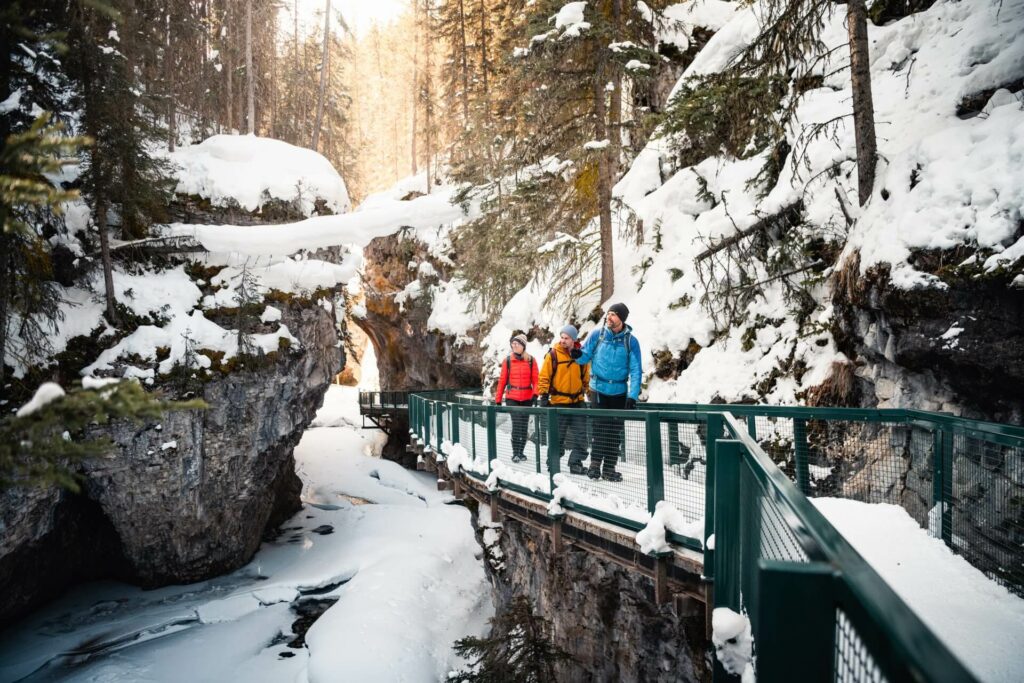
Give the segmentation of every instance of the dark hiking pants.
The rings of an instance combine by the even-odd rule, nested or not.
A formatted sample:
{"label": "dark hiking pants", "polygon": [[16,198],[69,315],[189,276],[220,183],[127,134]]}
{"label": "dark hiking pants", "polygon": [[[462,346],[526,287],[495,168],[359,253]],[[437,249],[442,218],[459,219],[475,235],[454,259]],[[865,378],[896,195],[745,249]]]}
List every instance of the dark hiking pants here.
{"label": "dark hiking pants", "polygon": [[[523,413],[513,413],[510,415],[512,426],[512,448],[514,456],[523,456],[525,445],[527,439],[528,427],[530,418],[529,414]],[[511,399],[505,399],[505,404],[509,406],[528,406],[532,405],[532,400],[519,401]]]}
{"label": "dark hiking pants", "polygon": [[[601,468],[603,473],[614,472],[624,434],[624,423],[622,419],[616,418],[600,418],[594,415],[592,419],[593,429],[593,439],[591,449],[590,468]],[[627,394],[611,395],[593,392],[592,397],[592,408],[600,410],[624,410]]]}
{"label": "dark hiking pants", "polygon": [[[587,456],[587,432],[586,415],[582,413],[578,415],[558,414],[559,452],[559,459],[566,449],[571,449],[568,462],[570,466],[575,465],[582,466]],[[566,408],[581,409],[585,408],[585,403],[581,401],[573,404],[564,405],[558,404],[556,408]]]}

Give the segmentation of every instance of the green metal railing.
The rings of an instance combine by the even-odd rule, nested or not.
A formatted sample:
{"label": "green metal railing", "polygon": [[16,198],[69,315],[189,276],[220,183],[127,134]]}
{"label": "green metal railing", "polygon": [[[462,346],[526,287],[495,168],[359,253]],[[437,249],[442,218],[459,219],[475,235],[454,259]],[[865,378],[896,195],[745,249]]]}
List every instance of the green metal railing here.
{"label": "green metal railing", "polygon": [[[465,474],[546,502],[556,496],[563,507],[634,530],[642,529],[659,501],[669,501],[688,523],[683,533],[669,532],[669,542],[704,552],[705,575],[716,582],[716,603],[750,615],[757,645],[757,674],[771,680],[792,679],[793,647],[814,643],[814,656],[801,663],[814,681],[824,670],[832,680],[973,680],[969,674],[812,505],[808,497],[827,496],[899,504],[924,527],[989,576],[1022,596],[1024,589],[1024,429],[911,410],[866,410],[735,405],[641,404],[643,410],[619,411],[493,406],[478,394],[448,391],[415,394],[409,398],[410,430],[444,458],[461,445],[470,459],[459,461]],[[625,474],[622,482],[566,477],[564,457],[573,439],[560,438],[559,424],[574,420],[588,444],[606,437],[617,441],[616,469]],[[716,533],[718,557],[701,542]],[[526,460],[511,462],[518,446]]]}

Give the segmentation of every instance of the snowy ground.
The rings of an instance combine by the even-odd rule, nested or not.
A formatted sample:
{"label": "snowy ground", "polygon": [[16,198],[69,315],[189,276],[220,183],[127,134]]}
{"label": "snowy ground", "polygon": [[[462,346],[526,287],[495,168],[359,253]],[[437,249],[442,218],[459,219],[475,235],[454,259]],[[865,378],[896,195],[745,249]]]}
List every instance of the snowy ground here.
{"label": "snowy ground", "polygon": [[987,578],[960,556],[956,555],[939,539],[931,537],[898,505],[870,504],[836,498],[820,498],[812,500],[818,508],[865,559],[935,633],[939,638],[980,680],[989,683],[1015,683],[1024,680],[1024,600]]}
{"label": "snowy ground", "polygon": [[[283,535],[262,547],[250,564],[228,575],[196,584],[146,591],[110,581],[81,586],[3,634],[0,644],[0,680],[147,681],[438,681],[459,664],[451,650],[452,642],[468,634],[482,635],[494,608],[467,509],[450,503],[450,494],[437,493],[434,478],[373,457],[382,439],[377,431],[361,431],[355,388],[332,386],[314,424],[296,449],[297,470],[304,483],[304,509],[285,525]],[[300,602],[337,599],[308,630],[305,647],[288,647]]]}

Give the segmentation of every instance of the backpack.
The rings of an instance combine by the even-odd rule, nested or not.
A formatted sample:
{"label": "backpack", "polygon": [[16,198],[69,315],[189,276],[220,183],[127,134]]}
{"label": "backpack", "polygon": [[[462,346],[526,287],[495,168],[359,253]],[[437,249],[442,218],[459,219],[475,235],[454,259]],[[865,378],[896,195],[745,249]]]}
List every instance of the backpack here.
{"label": "backpack", "polygon": [[[549,381],[549,389],[548,394],[556,396],[563,396],[573,398],[582,397],[586,390],[584,383],[584,366],[577,363],[580,374],[580,380],[581,388],[580,392],[573,394],[566,393],[558,391],[553,388],[554,377],[557,369],[558,362],[556,350],[552,348],[548,352],[551,362],[551,369]],[[575,363],[571,359],[568,363]]]}

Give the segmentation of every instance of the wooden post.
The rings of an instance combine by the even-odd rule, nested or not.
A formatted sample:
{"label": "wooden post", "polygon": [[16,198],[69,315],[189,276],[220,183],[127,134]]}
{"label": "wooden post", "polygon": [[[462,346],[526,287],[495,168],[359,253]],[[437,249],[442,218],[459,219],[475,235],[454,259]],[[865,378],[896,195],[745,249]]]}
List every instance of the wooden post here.
{"label": "wooden post", "polygon": [[491,514],[491,521],[494,523],[501,523],[501,514],[499,506],[500,498],[501,494],[500,491],[493,491],[489,497],[489,503]]}
{"label": "wooden post", "polygon": [[563,549],[562,528],[563,522],[562,517],[558,517],[551,520],[551,535],[553,551],[560,554]]}
{"label": "wooden post", "polygon": [[655,590],[655,601],[658,606],[663,605],[669,602],[671,598],[668,586],[668,567],[671,561],[671,554],[664,554],[656,558],[654,578]]}

